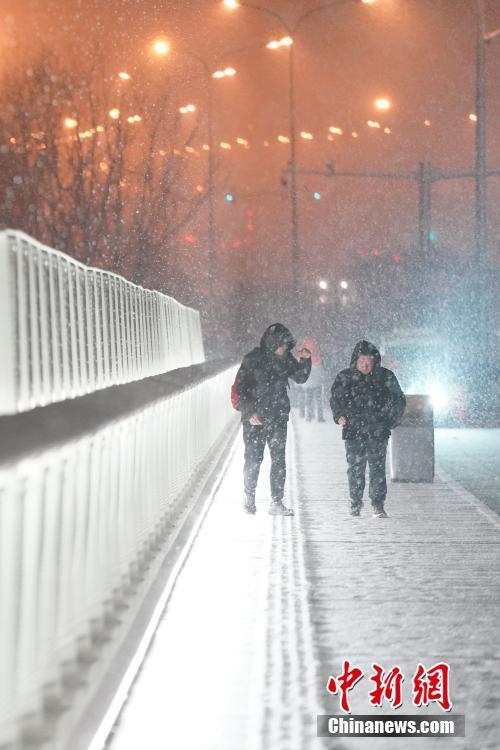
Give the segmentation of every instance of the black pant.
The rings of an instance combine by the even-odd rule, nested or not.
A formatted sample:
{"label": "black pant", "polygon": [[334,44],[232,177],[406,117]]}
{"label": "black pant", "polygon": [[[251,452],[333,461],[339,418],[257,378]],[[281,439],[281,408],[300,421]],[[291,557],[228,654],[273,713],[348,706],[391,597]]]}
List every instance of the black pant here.
{"label": "black pant", "polygon": [[272,499],[279,500],[283,499],[286,474],[286,464],[285,459],[287,432],[287,422],[281,421],[275,423],[271,422],[262,426],[253,426],[246,419],[243,423],[243,436],[245,447],[244,478],[245,494],[254,499],[260,469],[266,444],[269,446],[271,459],[270,482]]}
{"label": "black pant", "polygon": [[299,403],[300,415],[302,418],[307,415],[307,421],[314,419],[315,409],[315,401],[317,406],[317,416],[318,420],[323,420],[323,389],[321,385],[314,387],[302,388],[298,389],[299,393],[298,403]]}
{"label": "black pant", "polygon": [[386,473],[385,469],[387,446],[388,441],[368,438],[359,438],[357,439],[345,440],[346,455],[348,466],[347,470],[351,503],[352,507],[361,507],[365,485],[365,474],[367,461],[369,468],[369,496],[374,507],[383,508],[387,492]]}

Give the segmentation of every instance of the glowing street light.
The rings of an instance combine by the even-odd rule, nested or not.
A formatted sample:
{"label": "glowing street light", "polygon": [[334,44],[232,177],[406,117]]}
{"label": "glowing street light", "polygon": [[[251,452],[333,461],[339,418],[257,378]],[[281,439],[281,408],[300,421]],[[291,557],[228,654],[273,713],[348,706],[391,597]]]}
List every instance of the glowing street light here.
{"label": "glowing street light", "polygon": [[231,77],[237,74],[237,70],[231,67],[227,67],[227,68],[219,70],[216,70],[212,75],[213,78],[220,79],[226,77]]}
{"label": "glowing street light", "polygon": [[363,4],[373,4],[377,1],[375,0],[361,0]]}
{"label": "glowing street light", "polygon": [[326,280],[322,279],[318,282],[319,289],[325,290],[328,289],[328,283]]}
{"label": "glowing street light", "polygon": [[152,47],[153,51],[156,55],[161,56],[167,55],[170,51],[170,44],[164,39],[158,39],[153,42]]}
{"label": "glowing street light", "polygon": [[343,279],[340,283],[340,287],[345,290],[348,288],[348,282],[344,280]]}
{"label": "glowing street light", "polygon": [[124,71],[122,71],[118,73],[118,78],[125,81],[131,80],[131,76],[126,72]]}
{"label": "glowing street light", "polygon": [[473,122],[477,122],[478,118],[476,114],[474,113],[470,113],[468,117],[469,117],[469,120]]}
{"label": "glowing street light", "polygon": [[390,109],[391,107],[391,103],[389,99],[383,97],[381,98],[377,98],[375,101],[375,106],[378,110],[382,111],[386,111]]}
{"label": "glowing street light", "polygon": [[272,40],[265,46],[269,49],[278,49],[282,47],[286,47],[293,44],[293,40],[291,36],[286,36],[278,40]]}
{"label": "glowing street light", "polygon": [[196,111],[196,106],[193,104],[188,104],[188,105],[180,107],[179,110],[180,113],[183,114],[191,113]]}
{"label": "glowing street light", "polygon": [[75,119],[71,117],[66,117],[64,120],[64,126],[68,129],[73,129],[77,127],[79,122]]}
{"label": "glowing street light", "polygon": [[239,7],[239,2],[236,0],[224,0],[224,6],[229,9],[235,9]]}
{"label": "glowing street light", "polygon": [[112,108],[108,113],[110,118],[116,120],[118,120],[120,116],[120,110],[117,108]]}

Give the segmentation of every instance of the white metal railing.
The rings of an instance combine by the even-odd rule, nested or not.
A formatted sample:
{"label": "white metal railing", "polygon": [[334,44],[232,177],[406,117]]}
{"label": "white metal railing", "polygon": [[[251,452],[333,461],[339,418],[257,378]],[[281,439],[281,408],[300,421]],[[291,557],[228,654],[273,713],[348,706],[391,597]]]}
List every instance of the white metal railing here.
{"label": "white metal railing", "polygon": [[0,469],[0,746],[17,747],[27,719],[43,720],[46,696],[59,697],[65,693],[65,676],[79,673],[78,657],[97,633],[106,629],[106,619],[146,558],[150,560],[161,539],[174,502],[193,479],[211,450],[237,420],[228,396],[236,368],[229,368],[160,400],[142,410],[60,447],[55,447]]}
{"label": "white metal railing", "polygon": [[160,293],[144,289],[114,274],[85,266],[60,252],[44,246],[22,232],[9,230],[0,232],[0,339],[2,343],[2,364],[0,370],[0,415],[19,412],[94,391],[203,361],[204,355],[199,313]]}

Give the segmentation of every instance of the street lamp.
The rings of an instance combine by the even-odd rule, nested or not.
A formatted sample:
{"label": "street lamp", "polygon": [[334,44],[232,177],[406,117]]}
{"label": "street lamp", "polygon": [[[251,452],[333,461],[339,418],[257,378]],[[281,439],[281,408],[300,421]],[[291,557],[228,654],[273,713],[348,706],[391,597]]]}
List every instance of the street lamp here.
{"label": "street lamp", "polygon": [[[290,160],[289,164],[290,180],[291,235],[292,285],[294,293],[299,294],[300,262],[299,218],[298,205],[297,176],[297,140],[295,92],[295,69],[294,36],[303,22],[318,12],[353,0],[336,0],[311,9],[300,16],[292,27],[280,14],[266,7],[255,5],[245,0],[223,0],[223,5],[228,9],[247,8],[264,13],[279,22],[286,32],[286,36],[269,43],[267,47],[271,49],[279,49],[283,47],[288,47],[288,83]],[[372,4],[377,0],[361,0],[366,4]]]}
{"label": "street lamp", "polygon": [[378,110],[382,111],[386,111],[390,109],[391,108],[391,104],[390,100],[384,97],[382,97],[375,100],[375,106]]}
{"label": "street lamp", "polygon": [[[220,68],[218,63],[212,65],[202,56],[189,50],[181,49],[177,53],[195,60],[202,68],[206,78],[207,98],[207,149],[207,168],[208,225],[208,243],[209,247],[208,268],[209,291],[210,295],[214,289],[216,254],[215,221],[215,201],[214,178],[215,167],[214,158],[214,116],[213,93],[213,81],[218,79],[234,77],[238,71],[233,67]],[[152,46],[153,52],[161,57],[171,53],[171,45],[165,39],[157,39]],[[179,110],[182,115],[195,110],[194,105],[188,105]],[[223,57],[237,53],[240,49],[225,53]]]}
{"label": "street lamp", "polygon": [[170,44],[164,39],[158,39],[153,42],[152,47],[153,51],[156,55],[163,56],[167,55],[170,51]]}
{"label": "street lamp", "polygon": [[237,72],[234,68],[230,67],[225,67],[227,68],[223,69],[216,70],[211,74],[213,78],[220,79],[226,77],[230,77],[235,76]]}
{"label": "street lamp", "polygon": [[500,35],[500,28],[489,32],[485,32],[485,0],[476,0],[477,6],[476,70],[476,112],[469,115],[469,119],[475,123],[475,154],[476,188],[476,253],[478,261],[482,263],[487,253],[486,218],[486,121],[485,44],[491,41]]}
{"label": "street lamp", "polygon": [[286,36],[278,40],[272,40],[265,46],[269,49],[279,49],[280,47],[289,46],[293,44],[293,40],[290,36]]}
{"label": "street lamp", "polygon": [[485,45],[500,35],[500,28],[489,32],[485,31],[485,0],[476,0],[477,20],[476,53],[476,88],[475,92],[476,104],[475,119],[470,114],[470,118],[475,124],[475,197],[476,201],[475,212],[475,231],[476,257],[478,268],[478,302],[480,330],[483,335],[478,338],[480,358],[486,356],[488,339],[486,314],[483,284],[485,278],[487,255],[487,176],[486,153],[486,72]]}
{"label": "street lamp", "polygon": [[482,266],[486,252],[486,143],[485,120],[485,7],[484,0],[477,0],[477,27],[476,50],[476,93],[475,130],[475,161],[476,183],[475,191],[476,203],[476,221],[475,228],[476,254],[479,266]]}

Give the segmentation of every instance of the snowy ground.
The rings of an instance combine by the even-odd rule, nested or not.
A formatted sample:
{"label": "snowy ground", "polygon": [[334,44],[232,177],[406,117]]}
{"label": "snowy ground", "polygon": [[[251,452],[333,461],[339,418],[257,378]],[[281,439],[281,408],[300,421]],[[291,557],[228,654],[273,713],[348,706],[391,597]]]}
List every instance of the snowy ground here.
{"label": "snowy ground", "polygon": [[436,449],[436,459],[446,472],[460,483],[477,497],[484,501],[492,509],[500,515],[500,429],[437,429],[435,433]]}
{"label": "snowy ground", "polygon": [[[244,516],[241,507],[242,438],[176,585],[153,644],[110,743],[110,750],[229,750],[364,750],[401,750],[420,744],[427,750],[449,747],[465,750],[496,750],[500,745],[500,726],[497,721],[500,698],[500,603],[497,590],[500,571],[500,519],[457,484],[439,477],[433,485],[392,485],[390,491],[388,520],[373,519],[367,509],[359,520],[348,515],[344,453],[338,430],[332,423],[310,424],[298,423],[289,444],[288,501],[297,509],[295,518],[274,518],[267,516],[267,466],[259,485],[256,517]],[[451,691],[454,712],[466,714],[466,739],[356,739],[329,741],[316,738],[316,713],[339,713],[337,699],[324,693],[328,674],[338,674],[344,658],[366,670],[374,660],[388,669],[397,664],[410,677],[419,661],[428,667],[443,659],[452,666]],[[352,713],[390,713],[390,709],[369,707],[367,682],[362,681],[352,692]],[[405,690],[404,713],[418,713]]]}

